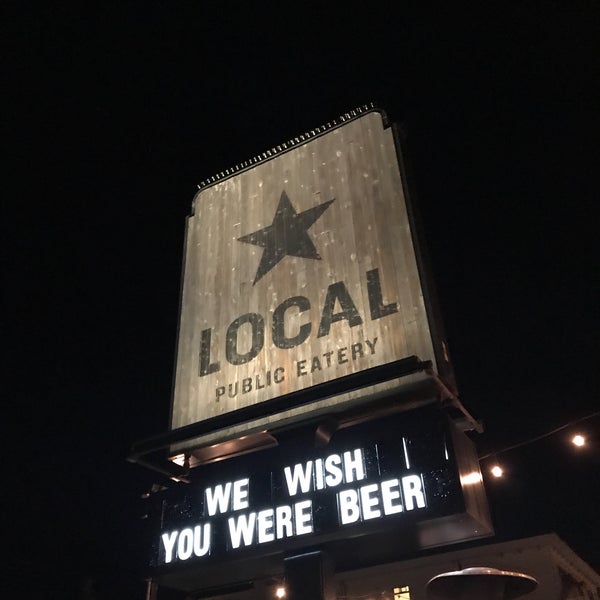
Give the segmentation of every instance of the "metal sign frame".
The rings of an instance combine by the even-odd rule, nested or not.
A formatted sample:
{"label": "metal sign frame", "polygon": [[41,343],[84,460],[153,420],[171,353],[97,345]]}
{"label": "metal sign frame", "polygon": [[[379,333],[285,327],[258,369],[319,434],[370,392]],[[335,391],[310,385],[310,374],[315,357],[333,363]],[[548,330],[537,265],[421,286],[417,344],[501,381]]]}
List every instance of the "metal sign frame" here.
{"label": "metal sign frame", "polygon": [[[256,455],[240,457],[192,471],[190,485],[179,486],[153,495],[148,526],[154,547],[151,565],[152,577],[162,585],[188,590],[230,584],[237,579],[263,577],[289,553],[306,547],[324,551],[334,558],[337,569],[344,570],[375,559],[383,562],[424,549],[487,536],[493,533],[475,449],[472,443],[437,407],[426,407],[337,432],[327,446],[315,449],[302,429],[290,433],[278,449],[267,449]],[[290,518],[295,509],[296,518],[305,520],[299,531],[289,530],[276,535],[276,517]],[[301,480],[309,465],[315,470],[309,479]],[[345,509],[340,498],[349,498]],[[260,524],[261,512],[267,523]]]}

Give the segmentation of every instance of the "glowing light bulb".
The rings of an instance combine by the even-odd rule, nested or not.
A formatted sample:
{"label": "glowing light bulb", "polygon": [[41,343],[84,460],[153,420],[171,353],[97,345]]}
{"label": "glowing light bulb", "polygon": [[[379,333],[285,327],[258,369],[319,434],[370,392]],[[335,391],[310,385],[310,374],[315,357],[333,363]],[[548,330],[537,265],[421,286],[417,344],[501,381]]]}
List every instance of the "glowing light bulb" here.
{"label": "glowing light bulb", "polygon": [[491,469],[491,474],[495,477],[497,478],[502,477],[503,473],[503,469],[498,465],[494,465]]}
{"label": "glowing light bulb", "polygon": [[577,434],[571,440],[574,445],[579,447],[584,446],[586,442],[585,437],[579,434]]}
{"label": "glowing light bulb", "polygon": [[276,590],[275,594],[277,598],[284,598],[286,594],[285,589],[284,587],[278,587]]}

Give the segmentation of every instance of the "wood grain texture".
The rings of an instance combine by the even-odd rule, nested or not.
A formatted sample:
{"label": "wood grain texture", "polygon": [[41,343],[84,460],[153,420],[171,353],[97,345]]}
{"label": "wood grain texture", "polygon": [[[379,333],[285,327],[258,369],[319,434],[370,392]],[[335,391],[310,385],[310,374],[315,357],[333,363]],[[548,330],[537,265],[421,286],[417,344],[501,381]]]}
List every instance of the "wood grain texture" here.
{"label": "wood grain texture", "polygon": [[[400,173],[391,128],[384,128],[380,114],[372,112],[242,173],[202,190],[195,199],[195,214],[189,218],[171,428],[176,428],[367,368],[412,355],[436,363],[415,256]],[[283,190],[298,213],[335,199],[307,231],[322,260],[286,256],[253,285],[263,248],[237,240],[271,224]],[[265,345],[254,359],[242,365],[231,365],[225,358],[226,333],[231,321],[246,313],[258,313],[265,318]],[[316,337],[328,286],[343,281],[362,319],[362,324],[351,328],[346,320],[334,322],[328,335]],[[302,324],[311,323],[311,334],[302,344],[290,349],[277,348],[272,342],[271,331],[273,312],[282,301],[293,296],[307,297],[312,309],[300,314],[294,307],[286,311],[286,335],[293,336]],[[378,268],[384,304],[397,303],[397,312],[372,321],[370,314],[366,272]],[[319,402],[312,406],[264,417],[256,427],[284,419],[299,419],[314,410],[360,398],[359,392]],[[199,351],[202,331],[209,328],[212,334],[211,361],[219,361],[219,371],[199,376]],[[239,329],[238,348],[241,354],[251,348],[250,325],[244,325]],[[215,434],[215,439],[243,433],[243,426]],[[283,368],[283,381],[273,382],[273,370]],[[242,393],[242,381],[252,379],[252,390]],[[390,391],[403,384],[402,379],[385,384]],[[218,397],[215,391],[224,385],[226,392]],[[256,390],[257,375],[265,387]],[[373,354],[366,345],[376,341]],[[271,373],[271,385],[266,385],[267,372]],[[301,374],[297,362],[305,360]]]}

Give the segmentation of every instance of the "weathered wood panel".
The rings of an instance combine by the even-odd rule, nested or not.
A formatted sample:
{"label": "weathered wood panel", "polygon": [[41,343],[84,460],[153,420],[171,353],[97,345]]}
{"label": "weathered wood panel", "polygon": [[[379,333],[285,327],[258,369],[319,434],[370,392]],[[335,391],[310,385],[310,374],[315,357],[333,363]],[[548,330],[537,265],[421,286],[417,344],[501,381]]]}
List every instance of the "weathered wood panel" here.
{"label": "weathered wood panel", "polygon": [[[384,127],[380,113],[372,112],[239,174],[198,192],[194,214],[189,218],[172,418],[173,429],[364,369],[412,355],[435,361],[392,132]],[[265,418],[260,425],[348,401],[347,395]],[[293,347],[281,348],[274,343],[272,329],[277,309],[287,299],[301,297],[282,311],[284,327],[277,337]],[[236,339],[228,347],[248,360],[235,365],[226,356],[228,327]],[[331,324],[319,333],[323,308],[334,297]],[[309,226],[299,215],[333,200]],[[284,192],[289,200],[287,216],[275,216]],[[321,258],[307,258],[306,234]],[[300,343],[288,342],[309,328],[311,333]],[[403,383],[399,379],[383,386],[388,390]],[[241,426],[214,437],[244,431]],[[238,318],[245,315],[242,325],[230,327]],[[256,281],[261,260],[267,265]],[[264,344],[258,339],[264,322]],[[204,344],[204,374],[200,354]],[[263,253],[270,253],[271,262],[263,260]]]}

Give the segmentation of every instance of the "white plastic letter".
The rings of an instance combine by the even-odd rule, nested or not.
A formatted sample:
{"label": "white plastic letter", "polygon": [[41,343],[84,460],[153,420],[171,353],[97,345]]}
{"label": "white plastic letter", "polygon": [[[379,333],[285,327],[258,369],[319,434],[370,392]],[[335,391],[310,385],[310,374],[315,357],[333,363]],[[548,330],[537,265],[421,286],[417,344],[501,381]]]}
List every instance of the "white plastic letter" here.
{"label": "white plastic letter", "polygon": [[378,484],[370,484],[360,488],[360,494],[363,517],[365,520],[377,518],[381,516],[381,510],[375,508],[379,503],[379,499],[376,494],[378,490]]}
{"label": "white plastic letter", "polygon": [[[383,481],[381,484],[381,489],[383,504],[384,515],[396,514],[403,511],[403,507],[401,503],[401,497],[398,479],[393,479],[391,480]],[[393,501],[400,500],[397,504]]]}
{"label": "white plastic letter", "polygon": [[281,539],[284,537],[290,537],[293,535],[292,516],[292,507],[283,505],[276,508],[276,533],[277,539]]}
{"label": "white plastic letter", "polygon": [[340,467],[342,460],[340,456],[336,454],[332,454],[325,459],[325,469],[328,473],[325,478],[325,481],[328,487],[334,487],[341,484],[343,481],[343,473]]}
{"label": "white plastic letter", "polygon": [[224,487],[220,484],[215,487],[214,492],[212,488],[207,488],[205,492],[206,504],[209,516],[214,516],[218,511],[222,514],[228,510],[232,484],[229,481]]}
{"label": "white plastic letter", "polygon": [[205,523],[203,527],[199,526],[195,526],[194,531],[194,552],[195,556],[200,557],[206,555],[210,551],[211,531],[210,523]]}
{"label": "white plastic letter", "polygon": [[177,549],[177,555],[180,560],[186,560],[190,558],[192,554],[193,550],[194,542],[194,531],[190,528],[186,528],[181,531],[179,535]]}
{"label": "white plastic letter", "polygon": [[406,510],[414,510],[414,502],[416,499],[416,504],[418,508],[423,508],[426,506],[424,493],[423,492],[423,487],[421,478],[416,475],[409,475],[402,478],[402,486]]}
{"label": "white plastic letter", "polygon": [[352,452],[348,451],[344,452],[343,458],[344,462],[345,479],[346,483],[350,483],[354,481],[359,481],[365,478],[364,464],[362,450],[360,449],[356,449]]}
{"label": "white plastic letter", "polygon": [[289,496],[295,496],[298,492],[298,485],[302,493],[306,493],[310,490],[310,486],[312,475],[313,461],[308,461],[305,465],[299,464],[294,465],[293,472],[289,467],[285,467],[284,472],[288,489]]}
{"label": "white plastic letter", "polygon": [[273,518],[274,518],[274,509],[266,509],[258,513],[257,521],[258,523],[258,544],[272,541],[275,539]]}
{"label": "white plastic letter", "polygon": [[313,532],[312,513],[312,500],[307,500],[296,503],[294,506],[295,526],[295,531],[296,535],[301,535],[311,533]]}
{"label": "white plastic letter", "polygon": [[317,490],[321,490],[325,488],[324,472],[323,459],[316,459],[314,462],[314,466],[315,486]]}
{"label": "white plastic letter", "polygon": [[165,563],[170,563],[173,559],[173,551],[178,532],[174,531],[169,534],[165,533],[161,536],[163,544],[165,548]]}
{"label": "white plastic letter", "polygon": [[239,548],[243,540],[245,546],[251,545],[252,543],[256,520],[257,513],[253,512],[248,515],[244,514],[234,517],[230,517],[228,520],[228,525],[232,547],[235,549]]}
{"label": "white plastic letter", "polygon": [[338,493],[338,506],[341,523],[346,524],[357,522],[360,517],[360,511],[358,503],[358,493],[353,488],[348,490],[344,490]]}
{"label": "white plastic letter", "polygon": [[232,510],[236,511],[241,509],[248,508],[249,504],[248,497],[248,489],[249,479],[248,478],[236,481],[235,481],[233,485],[233,497]]}

